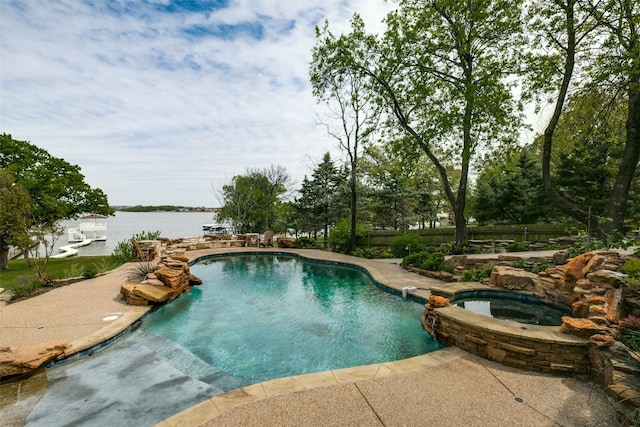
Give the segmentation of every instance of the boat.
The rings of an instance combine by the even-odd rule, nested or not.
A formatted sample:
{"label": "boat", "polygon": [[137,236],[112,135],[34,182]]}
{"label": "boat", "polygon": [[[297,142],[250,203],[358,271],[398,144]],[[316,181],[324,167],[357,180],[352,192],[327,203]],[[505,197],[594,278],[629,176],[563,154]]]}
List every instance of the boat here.
{"label": "boat", "polygon": [[204,224],[202,227],[204,236],[221,236],[232,235],[234,234],[234,230],[232,226],[228,224]]}
{"label": "boat", "polygon": [[107,237],[107,218],[106,216],[91,214],[80,218],[79,221],[78,227],[74,228],[69,228],[67,231],[67,239],[69,243],[79,242],[83,242],[87,240],[96,241],[106,241]]}

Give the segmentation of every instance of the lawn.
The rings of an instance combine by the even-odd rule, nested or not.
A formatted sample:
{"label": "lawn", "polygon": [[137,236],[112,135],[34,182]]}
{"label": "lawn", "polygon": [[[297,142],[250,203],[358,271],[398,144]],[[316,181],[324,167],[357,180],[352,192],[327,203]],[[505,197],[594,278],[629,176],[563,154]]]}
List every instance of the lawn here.
{"label": "lawn", "polygon": [[[97,256],[75,257],[56,259],[50,259],[47,268],[46,275],[54,279],[65,279],[81,277],[90,278],[96,275],[113,269],[120,265],[115,258],[110,256]],[[19,294],[25,288],[34,289],[37,285],[36,277],[33,271],[23,259],[18,259],[9,261],[9,268],[0,272],[0,288],[17,290]]]}

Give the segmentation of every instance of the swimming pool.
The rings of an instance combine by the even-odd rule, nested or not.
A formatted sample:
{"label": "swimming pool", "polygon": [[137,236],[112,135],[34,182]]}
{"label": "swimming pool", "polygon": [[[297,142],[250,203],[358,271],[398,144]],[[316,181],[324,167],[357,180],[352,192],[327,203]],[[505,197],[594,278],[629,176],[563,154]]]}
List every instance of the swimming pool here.
{"label": "swimming pool", "polygon": [[249,384],[287,376],[403,359],[436,350],[442,347],[423,330],[419,319],[424,305],[386,292],[374,284],[368,276],[353,268],[305,261],[289,255],[233,255],[202,260],[191,266],[191,272],[205,282],[173,302],[160,308],[146,318],[140,328],[144,333],[156,335],[175,342],[214,367]]}

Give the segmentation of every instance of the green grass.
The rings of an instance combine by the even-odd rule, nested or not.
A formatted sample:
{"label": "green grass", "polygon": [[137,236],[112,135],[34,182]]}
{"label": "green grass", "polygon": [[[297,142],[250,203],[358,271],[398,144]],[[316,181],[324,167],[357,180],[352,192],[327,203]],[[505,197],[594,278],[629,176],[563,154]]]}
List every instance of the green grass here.
{"label": "green grass", "polygon": [[[76,257],[57,259],[50,259],[47,268],[46,275],[55,279],[65,279],[79,277],[91,278],[98,274],[111,270],[120,265],[110,256],[98,256]],[[33,271],[23,259],[19,259],[9,261],[9,269],[0,271],[0,287],[7,289],[13,289],[23,287],[28,283],[36,282],[36,277]]]}

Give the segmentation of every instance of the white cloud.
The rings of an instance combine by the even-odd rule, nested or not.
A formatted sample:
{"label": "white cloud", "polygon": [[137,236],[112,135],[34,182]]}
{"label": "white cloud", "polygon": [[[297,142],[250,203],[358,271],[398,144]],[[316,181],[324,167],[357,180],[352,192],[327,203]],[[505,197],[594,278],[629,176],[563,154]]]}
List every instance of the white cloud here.
{"label": "white cloud", "polygon": [[[392,6],[383,0],[231,0],[226,7],[186,10],[167,0],[154,2],[129,1],[88,3],[72,0],[25,2],[2,0],[1,7],[0,132],[10,133],[16,139],[26,140],[82,168],[89,184],[106,192],[112,204],[167,204],[209,206],[218,205],[210,185],[219,185],[247,168],[283,164],[298,183],[310,170],[309,158],[319,159],[328,150],[340,157],[337,146],[312,120],[317,110],[308,81],[308,66],[315,41],[314,26],[328,19],[334,32],[346,31],[351,14],[358,11],[372,29],[380,30],[383,17]],[[211,6],[225,2],[213,0],[185,3]]]}

